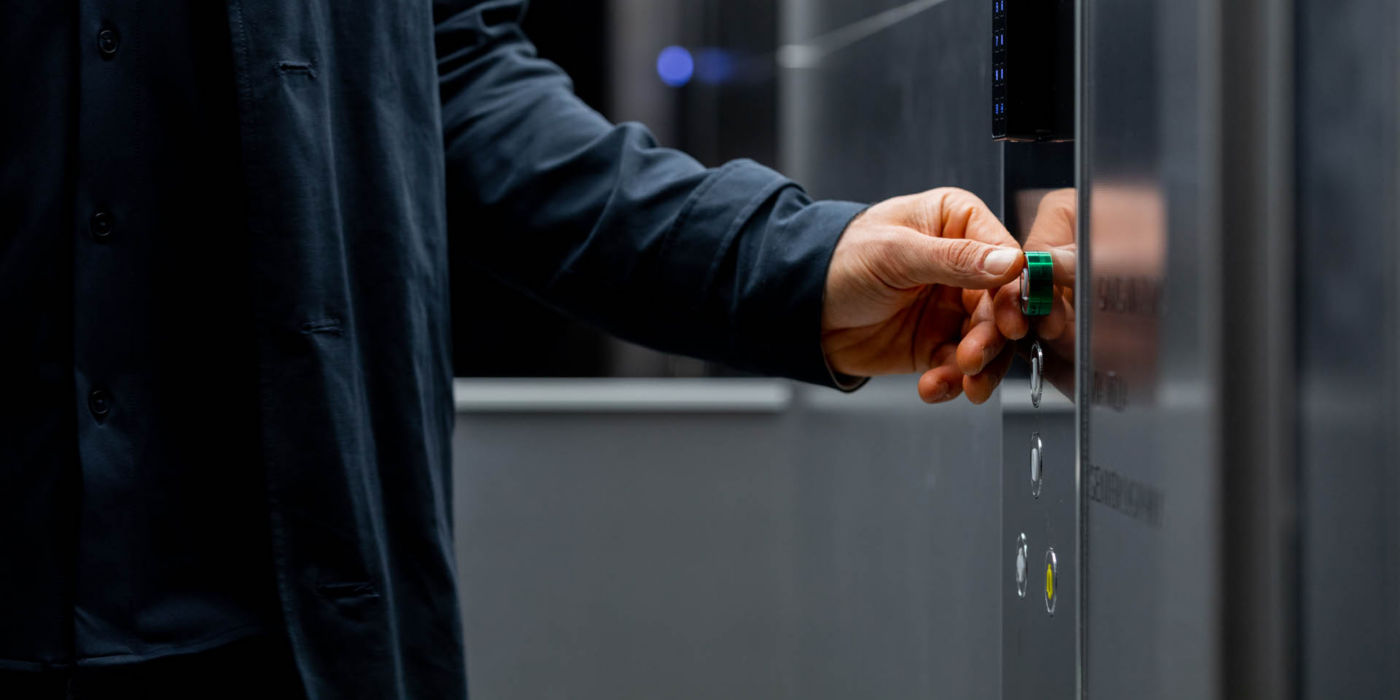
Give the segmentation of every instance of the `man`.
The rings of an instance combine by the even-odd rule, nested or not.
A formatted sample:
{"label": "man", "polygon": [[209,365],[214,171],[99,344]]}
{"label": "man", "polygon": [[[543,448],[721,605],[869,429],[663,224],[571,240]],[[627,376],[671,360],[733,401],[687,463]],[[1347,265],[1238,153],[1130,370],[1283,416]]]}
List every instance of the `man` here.
{"label": "man", "polygon": [[1020,273],[1021,251],[982,203],[964,191],[938,190],[874,205],[811,201],[794,183],[749,161],[706,170],[681,153],[658,148],[640,126],[612,126],[577,100],[560,70],[536,57],[518,25],[525,1],[338,0],[135,3],[113,0],[7,3],[3,64],[8,127],[0,137],[0,309],[7,334],[0,359],[8,399],[0,416],[0,611],[0,695],[7,697],[156,697],[461,698],[466,684],[451,545],[449,439],[452,421],[446,245],[467,247],[482,271],[627,338],[757,371],[850,389],[865,375],[919,372],[918,392],[927,401],[988,397],[1011,359],[1005,340],[1026,333],[1009,295],[961,292],[1001,287]]}

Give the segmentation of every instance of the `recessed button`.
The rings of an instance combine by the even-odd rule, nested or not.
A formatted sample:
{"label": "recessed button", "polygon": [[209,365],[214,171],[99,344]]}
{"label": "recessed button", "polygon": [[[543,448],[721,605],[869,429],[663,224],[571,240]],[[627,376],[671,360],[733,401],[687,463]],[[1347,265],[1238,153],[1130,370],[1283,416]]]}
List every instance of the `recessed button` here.
{"label": "recessed button", "polygon": [[1018,598],[1025,598],[1029,576],[1029,556],[1027,539],[1025,534],[1021,533],[1018,539],[1014,563],[1014,571],[1017,594]]}
{"label": "recessed button", "polygon": [[1043,455],[1044,445],[1039,433],[1035,433],[1031,436],[1030,459],[1030,475],[1032,496],[1038,499],[1042,489],[1043,481]]}
{"label": "recessed button", "polygon": [[98,211],[91,216],[90,221],[90,231],[93,237],[99,240],[103,240],[109,237],[113,230],[115,221],[113,216],[110,212],[104,211]]}
{"label": "recessed button", "polygon": [[1043,390],[1044,354],[1040,342],[1036,341],[1031,344],[1030,357],[1030,395],[1032,406],[1038,408],[1041,403]]}
{"label": "recessed button", "polygon": [[88,403],[90,411],[94,416],[100,420],[108,416],[111,410],[111,400],[107,391],[99,388],[90,391],[88,399]]}
{"label": "recessed button", "polygon": [[113,28],[109,27],[104,27],[98,32],[97,39],[97,45],[101,56],[105,59],[111,60],[116,55],[120,41],[119,33]]}

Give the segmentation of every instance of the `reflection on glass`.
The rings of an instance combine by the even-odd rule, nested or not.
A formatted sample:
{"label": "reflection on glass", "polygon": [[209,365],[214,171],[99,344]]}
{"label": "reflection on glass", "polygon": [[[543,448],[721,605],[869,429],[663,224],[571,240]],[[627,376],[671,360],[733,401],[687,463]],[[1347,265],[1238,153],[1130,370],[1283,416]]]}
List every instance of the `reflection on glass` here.
{"label": "reflection on glass", "polygon": [[1038,343],[1043,357],[1041,372],[1042,380],[1073,400],[1074,394],[1075,330],[1075,298],[1077,194],[1073,188],[1025,189],[1015,192],[1008,203],[1017,210],[1011,220],[1024,230],[1014,231],[1026,252],[1037,251],[1050,253],[1053,267],[1053,295],[1049,314],[1030,318],[1029,334],[1018,344],[1018,354],[1029,363],[1033,346]]}
{"label": "reflection on glass", "polygon": [[[1164,330],[1162,322],[1165,300],[1161,292],[1166,259],[1166,215],[1164,198],[1158,188],[1142,183],[1118,182],[1095,185],[1088,223],[1094,232],[1091,267],[1092,279],[1089,296],[1093,318],[1092,359],[1086,377],[1089,403],[1122,412],[1129,404],[1147,405],[1154,401],[1159,374],[1158,341]],[[1189,332],[1189,328],[1179,328],[1177,332]]]}
{"label": "reflection on glass", "polygon": [[1054,272],[1053,300],[1050,313],[1034,320],[1029,337],[1039,342],[1044,354],[1043,379],[1073,400],[1074,389],[1075,333],[1075,274],[1077,258],[1076,230],[1077,193],[1072,187],[1047,192],[1041,197],[1028,235],[1022,247],[1028,251],[1042,251],[1050,253]]}

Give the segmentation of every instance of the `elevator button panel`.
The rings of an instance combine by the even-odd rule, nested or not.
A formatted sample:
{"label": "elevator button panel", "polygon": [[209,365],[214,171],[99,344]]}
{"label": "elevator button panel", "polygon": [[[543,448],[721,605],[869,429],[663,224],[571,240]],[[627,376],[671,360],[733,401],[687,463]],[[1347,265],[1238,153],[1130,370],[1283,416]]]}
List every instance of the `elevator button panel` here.
{"label": "elevator button panel", "polygon": [[1055,286],[1056,262],[1069,266],[1070,248],[1054,248],[1054,258],[1046,245],[1061,246],[1070,242],[1060,218],[1040,220],[1041,215],[1059,216],[1067,189],[1078,187],[1080,155],[1075,138],[1077,0],[991,0],[992,138],[1001,142],[1002,192],[1001,215],[1008,232],[1027,250],[1015,295],[1027,332],[1014,351],[1029,364],[1029,376],[1013,366],[1015,397],[1002,403],[1002,527],[1015,549],[1001,555],[1003,697],[1007,700],[1077,697],[1078,619],[1079,490],[1076,410],[1072,403],[1043,395],[1047,384],[1065,393],[1075,369],[1074,334],[1065,332],[1075,321],[1073,285],[1065,278],[1063,288]]}

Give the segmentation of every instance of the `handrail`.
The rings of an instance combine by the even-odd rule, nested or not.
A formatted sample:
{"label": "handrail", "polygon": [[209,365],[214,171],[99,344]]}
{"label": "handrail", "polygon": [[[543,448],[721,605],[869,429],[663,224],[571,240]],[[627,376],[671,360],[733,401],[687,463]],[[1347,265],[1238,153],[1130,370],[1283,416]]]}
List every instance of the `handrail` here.
{"label": "handrail", "polygon": [[739,378],[705,378],[699,379],[641,378],[456,378],[454,382],[454,402],[457,413],[573,413],[596,412],[775,413],[786,409],[793,403],[793,388],[786,380]]}

